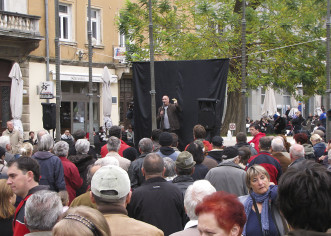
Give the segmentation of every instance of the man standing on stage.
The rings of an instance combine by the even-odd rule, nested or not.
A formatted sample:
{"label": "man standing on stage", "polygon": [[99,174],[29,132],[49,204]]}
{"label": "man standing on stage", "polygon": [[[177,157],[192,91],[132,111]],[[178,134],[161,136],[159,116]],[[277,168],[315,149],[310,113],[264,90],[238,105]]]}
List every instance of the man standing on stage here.
{"label": "man standing on stage", "polygon": [[171,132],[175,132],[175,133],[179,130],[180,126],[178,117],[178,113],[181,112],[181,109],[178,103],[177,104],[177,99],[172,99],[174,102],[174,104],[169,103],[169,97],[165,94],[162,98],[163,106],[158,109],[157,122],[160,122],[160,129],[163,131]]}

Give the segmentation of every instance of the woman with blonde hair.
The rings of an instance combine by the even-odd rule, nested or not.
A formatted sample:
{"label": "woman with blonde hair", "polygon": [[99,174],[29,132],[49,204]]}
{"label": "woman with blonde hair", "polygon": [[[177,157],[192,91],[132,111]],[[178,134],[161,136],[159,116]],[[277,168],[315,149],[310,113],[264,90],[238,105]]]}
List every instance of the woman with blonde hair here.
{"label": "woman with blonde hair", "polygon": [[254,165],[247,169],[246,176],[246,185],[249,190],[250,194],[239,198],[244,206],[247,219],[243,232],[243,236],[263,236],[267,235],[272,236],[279,236],[283,235],[288,231],[287,226],[276,205],[277,192],[278,186],[270,184],[270,177],[266,169],[259,165]]}
{"label": "woman with blonde hair", "polygon": [[107,222],[103,215],[98,210],[85,206],[79,206],[77,207],[69,208],[64,214],[59,222],[54,226],[53,231],[53,236],[107,236],[111,235],[109,227]]}
{"label": "woman with blonde hair", "polygon": [[15,203],[16,197],[16,196],[11,189],[7,184],[5,179],[1,179],[0,182],[0,223],[1,235],[4,236],[9,236],[13,235],[12,226],[13,217],[15,212],[15,208],[13,204]]}

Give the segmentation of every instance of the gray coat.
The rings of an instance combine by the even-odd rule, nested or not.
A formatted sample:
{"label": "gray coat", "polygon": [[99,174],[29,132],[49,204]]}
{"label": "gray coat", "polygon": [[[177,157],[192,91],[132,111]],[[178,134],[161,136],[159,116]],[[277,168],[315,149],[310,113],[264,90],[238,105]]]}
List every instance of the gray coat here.
{"label": "gray coat", "polygon": [[237,194],[235,195],[240,196],[248,194],[247,188],[245,182],[246,173],[240,166],[236,164],[231,161],[224,161],[221,163],[216,167],[210,170],[207,174],[205,178],[207,180],[215,187],[217,191],[225,191],[232,194]]}

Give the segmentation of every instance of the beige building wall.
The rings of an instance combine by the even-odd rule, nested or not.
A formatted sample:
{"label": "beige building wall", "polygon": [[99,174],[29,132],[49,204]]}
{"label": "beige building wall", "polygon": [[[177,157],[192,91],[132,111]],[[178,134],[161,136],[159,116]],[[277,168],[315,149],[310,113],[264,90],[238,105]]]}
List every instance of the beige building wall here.
{"label": "beige building wall", "polygon": [[[88,0],[60,0],[59,2],[65,4],[70,4],[72,16],[71,20],[71,34],[72,36],[70,41],[60,41],[60,57],[61,61],[60,74],[65,72],[81,74],[88,74],[88,59],[87,20],[87,12]],[[121,7],[125,1],[123,0],[92,0],[92,8],[100,10],[101,28],[101,42],[93,47],[93,75],[101,75],[103,71],[103,66],[108,66],[109,70],[112,75],[119,75],[118,80],[121,79],[121,69],[116,69],[119,61],[113,59],[113,55],[114,47],[119,45],[119,35],[115,21]],[[30,121],[30,129],[25,131],[31,130],[36,131],[42,128],[42,104],[47,100],[39,98],[38,91],[38,87],[42,81],[46,81],[46,41],[42,40],[37,49],[30,54],[29,59],[29,84],[28,88],[29,104],[25,109]],[[55,20],[54,0],[48,0],[48,12],[49,49],[50,65],[49,70],[55,72]],[[45,0],[28,0],[28,14],[41,16],[39,27],[40,34],[44,37],[46,36],[45,23]],[[113,83],[111,86],[112,97],[117,97],[117,103],[112,105],[112,121],[114,125],[119,124],[119,83]],[[100,90],[100,125],[103,125],[102,96],[102,83],[98,83]],[[50,79],[54,84],[54,96],[56,91],[56,82],[50,74]],[[56,103],[55,98],[48,101],[52,103]],[[79,52],[82,52],[82,58],[79,58]]]}
{"label": "beige building wall", "polygon": [[[119,14],[119,10],[124,4],[125,0],[92,0],[91,7],[95,9],[99,9],[101,14],[101,44],[95,45],[94,49],[93,62],[104,63],[117,63],[118,61],[113,59],[113,47],[119,45],[119,35],[115,21]],[[76,54],[77,50],[82,50],[87,53],[88,49],[87,30],[87,12],[88,0],[60,0],[59,3],[69,4],[73,7],[71,8],[72,16],[72,40],[68,42],[61,41],[61,60],[69,60],[80,61]],[[49,36],[50,58],[55,58],[55,20],[54,0],[49,0],[48,4],[49,4],[48,12],[49,16]],[[42,17],[40,21],[40,31],[41,35],[45,36],[45,19],[44,0],[30,0],[28,4],[29,10],[29,14],[34,15],[39,15]],[[39,48],[32,52],[31,55],[45,57],[45,39],[40,44]],[[88,61],[88,57],[84,57],[81,61]]]}

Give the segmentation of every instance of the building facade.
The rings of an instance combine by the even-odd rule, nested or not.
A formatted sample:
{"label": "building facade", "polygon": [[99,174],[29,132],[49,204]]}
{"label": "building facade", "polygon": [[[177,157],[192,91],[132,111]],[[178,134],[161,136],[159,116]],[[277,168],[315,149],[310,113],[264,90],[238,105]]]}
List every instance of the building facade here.
{"label": "building facade", "polygon": [[[11,79],[8,76],[11,67],[14,62],[18,62],[21,67],[24,82],[22,123],[25,135],[31,130],[36,131],[43,128],[42,118],[43,114],[42,103],[55,103],[56,80],[61,79],[61,134],[66,128],[73,132],[78,129],[88,130],[89,119],[88,74],[88,36],[87,32],[88,16],[88,0],[59,0],[60,50],[60,78],[56,78],[55,55],[55,0],[0,0],[0,48],[0,95],[3,101],[0,109],[2,120],[1,127],[5,129],[5,121],[11,119],[11,115],[7,112],[1,112],[7,110]],[[132,88],[130,99],[120,98],[121,80],[132,82],[129,67],[119,59],[115,59],[115,53],[121,43],[122,38],[117,30],[116,21],[124,1],[120,0],[109,1],[103,0],[91,0],[91,20],[93,55],[92,59],[93,89],[93,126],[96,130],[103,125],[103,113],[102,74],[105,66],[107,66],[112,78],[111,88],[112,102],[111,118],[113,124],[120,124],[120,115],[126,112],[121,110],[120,105],[126,107],[132,97]],[[41,99],[40,94],[42,82],[47,82],[53,85],[54,99]],[[23,29],[23,25],[29,25],[30,31]],[[16,21],[21,23],[10,23]],[[28,21],[32,23],[23,23]]]}

